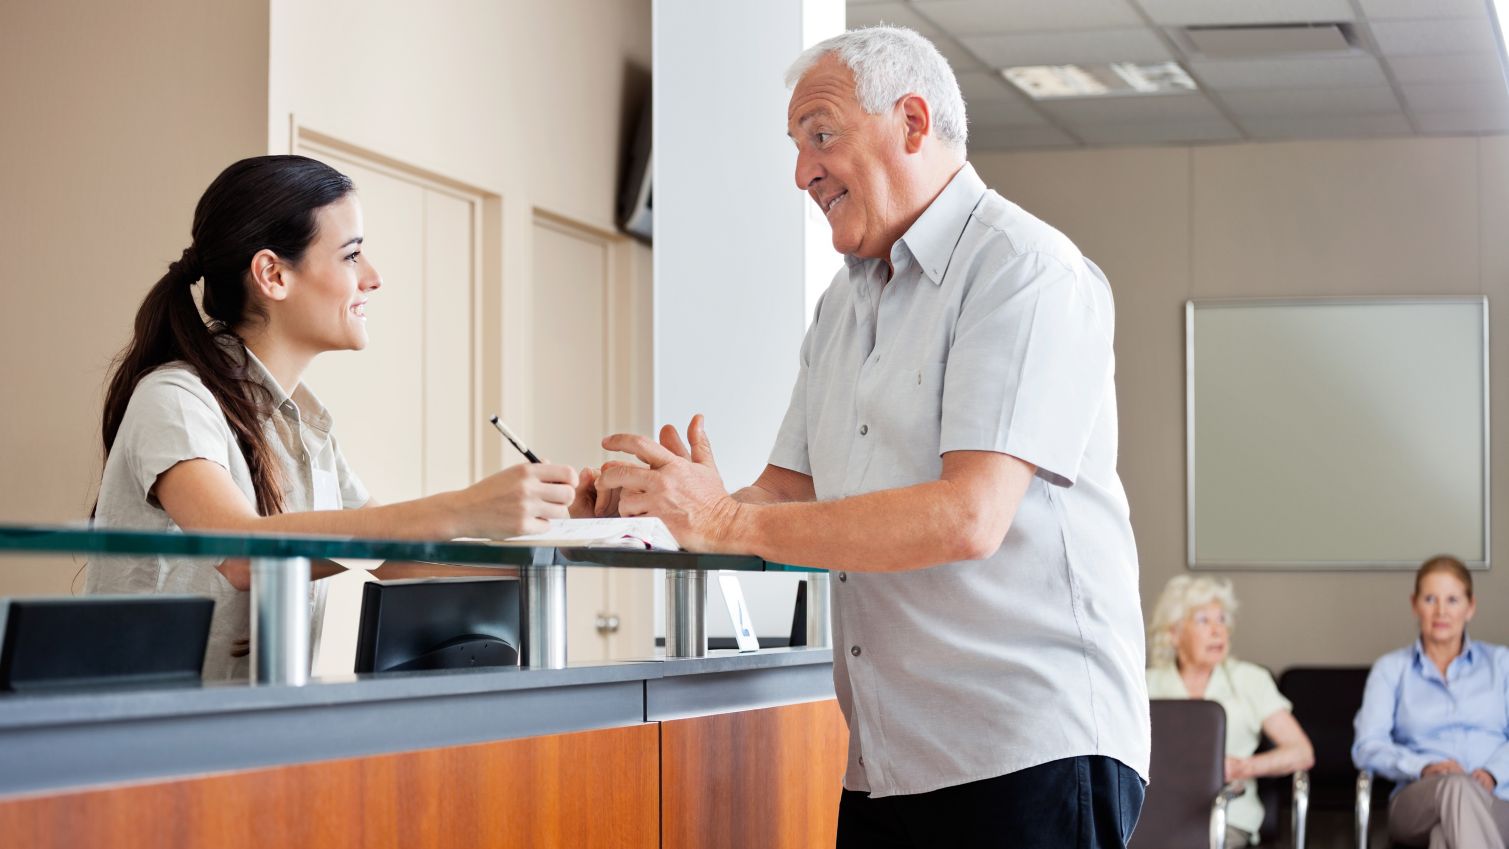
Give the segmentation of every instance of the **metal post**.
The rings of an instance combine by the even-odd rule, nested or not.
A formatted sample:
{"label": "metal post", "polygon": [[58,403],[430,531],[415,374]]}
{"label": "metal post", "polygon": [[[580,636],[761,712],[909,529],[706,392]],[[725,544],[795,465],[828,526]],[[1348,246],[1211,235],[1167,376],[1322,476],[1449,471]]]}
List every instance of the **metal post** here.
{"label": "metal post", "polygon": [[830,573],[810,573],[805,579],[807,583],[806,643],[807,647],[826,647],[831,646]]}
{"label": "metal post", "polygon": [[671,570],[666,570],[666,658],[704,657],[707,653],[705,612],[707,572],[699,570]]}
{"label": "metal post", "polygon": [[308,683],[310,667],[310,560],[302,557],[284,558],[251,558],[251,663],[254,683],[300,686]]}
{"label": "metal post", "polygon": [[536,564],[520,568],[521,594],[523,600],[521,662],[524,667],[556,669],[566,668],[567,662],[567,592],[566,567],[562,565]]}

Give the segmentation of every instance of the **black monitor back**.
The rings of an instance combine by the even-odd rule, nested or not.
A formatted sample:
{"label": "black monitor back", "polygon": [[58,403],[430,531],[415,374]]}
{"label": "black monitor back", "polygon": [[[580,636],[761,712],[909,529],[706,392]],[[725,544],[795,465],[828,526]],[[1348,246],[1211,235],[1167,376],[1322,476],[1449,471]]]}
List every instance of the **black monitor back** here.
{"label": "black monitor back", "polygon": [[366,583],[364,590],[355,665],[356,673],[518,665],[519,660],[520,598],[518,581],[510,578],[461,579],[429,579]]}
{"label": "black monitor back", "polygon": [[209,597],[152,595],[11,599],[4,602],[3,631],[0,635],[0,691],[23,692],[194,684],[199,683],[214,605]]}

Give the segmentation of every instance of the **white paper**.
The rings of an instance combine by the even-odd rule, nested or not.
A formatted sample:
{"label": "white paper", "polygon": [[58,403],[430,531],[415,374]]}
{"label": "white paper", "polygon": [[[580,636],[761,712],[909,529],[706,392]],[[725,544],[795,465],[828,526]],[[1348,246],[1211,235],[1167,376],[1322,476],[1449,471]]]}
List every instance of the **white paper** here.
{"label": "white paper", "polygon": [[507,542],[556,547],[588,547],[648,549],[680,551],[679,545],[661,520],[653,517],[630,518],[559,519],[550,521],[550,527],[544,532],[510,538]]}

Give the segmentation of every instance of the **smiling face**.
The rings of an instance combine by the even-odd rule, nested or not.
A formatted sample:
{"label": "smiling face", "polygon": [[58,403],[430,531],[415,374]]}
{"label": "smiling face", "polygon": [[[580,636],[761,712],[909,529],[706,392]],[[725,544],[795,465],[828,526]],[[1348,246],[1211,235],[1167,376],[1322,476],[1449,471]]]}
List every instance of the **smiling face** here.
{"label": "smiling face", "polygon": [[1191,609],[1182,621],[1172,627],[1174,645],[1180,669],[1198,668],[1205,669],[1213,668],[1228,657],[1230,632],[1226,610],[1220,602],[1215,601]]}
{"label": "smiling face", "polygon": [[381,278],[362,252],[363,234],[362,208],[355,194],[349,194],[317,211],[317,232],[300,262],[286,270],[287,296],[272,309],[285,338],[299,347],[314,353],[336,350],[359,350],[367,346],[366,309],[369,293],[381,286]]}
{"label": "smiling face", "polygon": [[797,187],[807,193],[829,219],[834,249],[842,253],[869,258],[888,258],[890,250],[916,216],[907,197],[906,150],[906,116],[900,107],[876,115],[866,113],[857,99],[853,72],[836,56],[830,53],[817,61],[795,86],[788,110],[788,133],[798,148],[795,176]]}
{"label": "smiling face", "polygon": [[1467,624],[1475,614],[1475,601],[1469,597],[1466,585],[1457,577],[1446,571],[1433,571],[1420,578],[1417,592],[1411,599],[1413,610],[1420,622],[1422,640],[1427,646],[1434,645],[1460,649]]}

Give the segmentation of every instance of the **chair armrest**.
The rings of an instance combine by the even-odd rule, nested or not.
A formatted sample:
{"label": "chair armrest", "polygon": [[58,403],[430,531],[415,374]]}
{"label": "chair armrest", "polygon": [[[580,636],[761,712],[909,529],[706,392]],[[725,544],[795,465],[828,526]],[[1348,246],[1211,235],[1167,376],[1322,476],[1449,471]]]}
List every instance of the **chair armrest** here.
{"label": "chair armrest", "polygon": [[1363,770],[1358,773],[1356,784],[1355,811],[1355,836],[1357,849],[1367,849],[1370,822],[1373,776],[1369,770]]}
{"label": "chair armrest", "polygon": [[1292,777],[1293,793],[1292,816],[1291,821],[1294,844],[1294,849],[1306,849],[1306,837],[1310,788],[1310,777],[1307,770],[1297,770]]}
{"label": "chair armrest", "polygon": [[1226,784],[1217,795],[1212,803],[1209,836],[1211,849],[1226,849],[1227,809],[1230,801],[1239,796],[1245,791],[1245,784],[1240,781],[1234,781]]}

